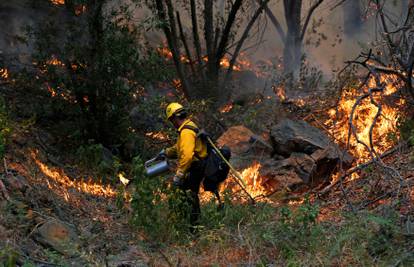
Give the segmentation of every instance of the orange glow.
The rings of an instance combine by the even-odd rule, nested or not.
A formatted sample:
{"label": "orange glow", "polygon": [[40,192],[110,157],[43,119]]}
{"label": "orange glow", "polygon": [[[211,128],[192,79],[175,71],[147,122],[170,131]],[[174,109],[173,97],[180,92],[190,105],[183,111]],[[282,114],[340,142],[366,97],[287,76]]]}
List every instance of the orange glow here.
{"label": "orange glow", "polygon": [[65,0],[50,0],[50,2],[54,5],[64,5],[65,4]]}
{"label": "orange glow", "polygon": [[296,99],[298,100],[294,100],[294,103],[299,107],[304,107],[305,105],[305,100],[303,99]]}
{"label": "orange glow", "polygon": [[59,66],[64,66],[64,64],[58,59],[54,57],[52,57],[52,58],[46,61],[47,66],[48,65]]}
{"label": "orange glow", "polygon": [[181,80],[179,79],[173,79],[172,84],[176,89],[177,89],[181,88],[182,84],[181,85]]}
{"label": "orange glow", "polygon": [[43,163],[38,157],[38,151],[32,151],[31,156],[34,161],[39,168],[42,173],[47,176],[50,180],[46,181],[49,188],[57,188],[65,190],[64,195],[64,199],[68,200],[70,196],[70,192],[67,191],[68,189],[73,188],[81,192],[90,194],[96,196],[111,197],[111,198],[116,196],[116,191],[109,185],[104,185],[101,183],[95,183],[90,177],[87,182],[82,179],[73,179],[66,175],[64,171],[60,169],[56,168],[52,168]]}
{"label": "orange glow", "polygon": [[[398,91],[401,85],[397,81],[397,76],[383,74],[380,81],[386,84],[384,91],[382,93],[378,92],[373,93],[374,100],[382,105],[382,114],[378,119],[373,131],[373,139],[374,147],[378,153],[382,153],[391,148],[393,145],[394,140],[390,140],[389,135],[392,133],[397,133],[396,123],[400,116],[400,109],[405,103],[404,99],[400,99],[392,106],[386,104],[383,100],[383,96],[388,96]],[[331,130],[332,135],[337,137],[344,145],[348,140],[349,121],[352,110],[357,98],[363,93],[367,93],[370,88],[376,88],[375,78],[371,78],[365,87],[363,87],[363,92],[358,92],[356,88],[348,88],[344,89],[338,107],[328,110],[329,119],[325,121],[325,125]],[[378,110],[369,97],[364,99],[356,109],[354,115],[353,123],[359,140],[369,146],[369,131]],[[370,159],[369,151],[353,137],[351,137],[350,144],[350,151],[357,160],[358,164],[366,161]],[[353,179],[357,178],[354,175]]]}
{"label": "orange glow", "polygon": [[[229,68],[230,66],[230,62],[228,58],[225,57],[220,60],[220,66],[225,68]],[[233,65],[232,69],[235,71],[239,71],[241,70],[240,66],[239,66],[235,64],[236,65]]]}
{"label": "orange glow", "polygon": [[296,206],[300,205],[304,203],[304,199],[299,199],[301,200],[290,200],[288,203],[289,206]]}
{"label": "orange glow", "polygon": [[284,87],[280,86],[276,88],[274,88],[275,93],[279,98],[282,101],[286,100],[286,93]]}
{"label": "orange glow", "polygon": [[[247,192],[254,198],[261,195],[265,195],[266,193],[266,189],[262,184],[262,179],[260,175],[260,171],[261,165],[260,163],[255,161],[252,165],[246,168],[240,172],[242,178],[245,183]],[[225,183],[224,188],[232,188],[233,192],[238,191],[239,187],[233,184],[233,180],[229,178],[228,178]]]}
{"label": "orange glow", "polygon": [[50,93],[52,97],[56,97],[57,95],[57,94],[56,90],[48,85],[47,84],[47,89]]}
{"label": "orange glow", "polygon": [[9,73],[8,69],[4,68],[3,68],[1,69],[0,70],[0,77],[3,79],[7,80],[9,77]]}
{"label": "orange glow", "polygon": [[86,12],[86,5],[77,5],[75,8],[75,15],[78,16]]}
{"label": "orange glow", "polygon": [[173,58],[173,54],[172,53],[168,47],[161,47],[157,48],[158,53],[162,56],[168,59],[172,59]]}
{"label": "orange glow", "polygon": [[233,108],[233,103],[231,102],[225,105],[221,108],[220,108],[219,112],[220,110],[220,113],[226,113],[232,110]]}
{"label": "orange glow", "polygon": [[145,134],[146,137],[147,135],[147,137],[161,141],[165,141],[170,139],[169,138],[168,135],[162,132],[149,132]]}

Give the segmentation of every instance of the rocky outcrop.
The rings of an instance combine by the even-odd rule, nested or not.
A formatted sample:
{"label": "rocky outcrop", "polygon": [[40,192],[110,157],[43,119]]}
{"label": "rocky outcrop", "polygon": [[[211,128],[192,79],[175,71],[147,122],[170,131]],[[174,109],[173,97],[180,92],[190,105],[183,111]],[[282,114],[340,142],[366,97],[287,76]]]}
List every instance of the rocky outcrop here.
{"label": "rocky outcrop", "polygon": [[336,144],[331,141],[329,137],[317,128],[303,121],[297,121],[285,119],[273,127],[270,132],[270,141],[256,135],[250,130],[243,126],[235,126],[228,129],[216,142],[220,145],[227,145],[232,151],[232,157],[231,161],[237,169],[241,171],[256,162],[260,163],[260,179],[256,179],[255,184],[259,181],[266,191],[273,192],[286,187],[294,188],[300,185],[306,185],[312,187],[330,181],[330,178],[341,160],[344,168],[351,165],[353,159],[349,154],[341,150]]}

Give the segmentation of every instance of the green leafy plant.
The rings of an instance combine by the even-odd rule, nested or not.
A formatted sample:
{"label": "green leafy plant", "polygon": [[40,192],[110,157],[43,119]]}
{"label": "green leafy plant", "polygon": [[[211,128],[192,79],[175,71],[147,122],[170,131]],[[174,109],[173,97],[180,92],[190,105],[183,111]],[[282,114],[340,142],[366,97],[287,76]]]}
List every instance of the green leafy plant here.
{"label": "green leafy plant", "polygon": [[5,101],[1,96],[0,101],[0,158],[3,158],[6,150],[7,139],[11,132],[11,126]]}
{"label": "green leafy plant", "polygon": [[77,150],[76,154],[79,162],[84,168],[90,169],[105,177],[108,176],[113,176],[117,174],[121,166],[120,160],[116,157],[112,155],[112,153],[101,144],[92,144],[80,146]]}
{"label": "green leafy plant", "polygon": [[12,267],[16,266],[16,262],[18,259],[18,253],[12,248],[8,246],[4,246],[6,247],[0,248],[0,267]]}
{"label": "green leafy plant", "polygon": [[174,188],[170,188],[164,177],[146,177],[144,173],[144,167],[143,162],[140,157],[135,157],[133,161],[132,171],[134,179],[134,185],[135,191],[132,196],[131,206],[134,211],[131,221],[137,227],[142,230],[156,242],[176,241],[183,240],[189,229],[188,220],[189,212],[189,208],[184,198],[188,197],[179,190]]}

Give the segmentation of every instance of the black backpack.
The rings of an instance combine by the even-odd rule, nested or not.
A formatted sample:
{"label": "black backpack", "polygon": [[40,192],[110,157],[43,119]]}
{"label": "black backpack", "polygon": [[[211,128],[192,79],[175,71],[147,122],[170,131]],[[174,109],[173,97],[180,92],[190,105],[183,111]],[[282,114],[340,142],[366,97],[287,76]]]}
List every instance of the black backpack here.
{"label": "black backpack", "polygon": [[[219,154],[208,141],[207,138],[209,138],[208,134],[204,131],[190,125],[186,125],[181,129],[188,129],[192,130],[196,133],[198,138],[199,138],[205,142],[207,146],[207,157],[203,159],[204,163],[204,175],[203,186],[205,191],[215,192],[222,181],[223,182],[227,178],[230,168],[220,156]],[[219,148],[220,152],[227,161],[231,159],[231,151],[229,147],[225,146]]]}

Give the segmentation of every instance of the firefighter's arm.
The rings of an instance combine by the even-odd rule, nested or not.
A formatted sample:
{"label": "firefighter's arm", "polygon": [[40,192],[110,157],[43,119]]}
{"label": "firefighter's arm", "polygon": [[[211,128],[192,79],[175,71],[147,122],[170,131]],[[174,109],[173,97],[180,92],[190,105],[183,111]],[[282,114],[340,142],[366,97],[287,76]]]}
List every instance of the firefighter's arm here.
{"label": "firefighter's arm", "polygon": [[168,158],[177,158],[178,151],[177,148],[177,144],[174,144],[173,146],[166,149],[165,148],[165,153]]}
{"label": "firefighter's arm", "polygon": [[177,148],[179,152],[178,155],[179,156],[176,174],[178,176],[184,177],[184,176],[187,172],[193,160],[194,152],[196,141],[196,133],[193,131],[189,129],[184,129],[181,131],[179,143],[177,144]]}

